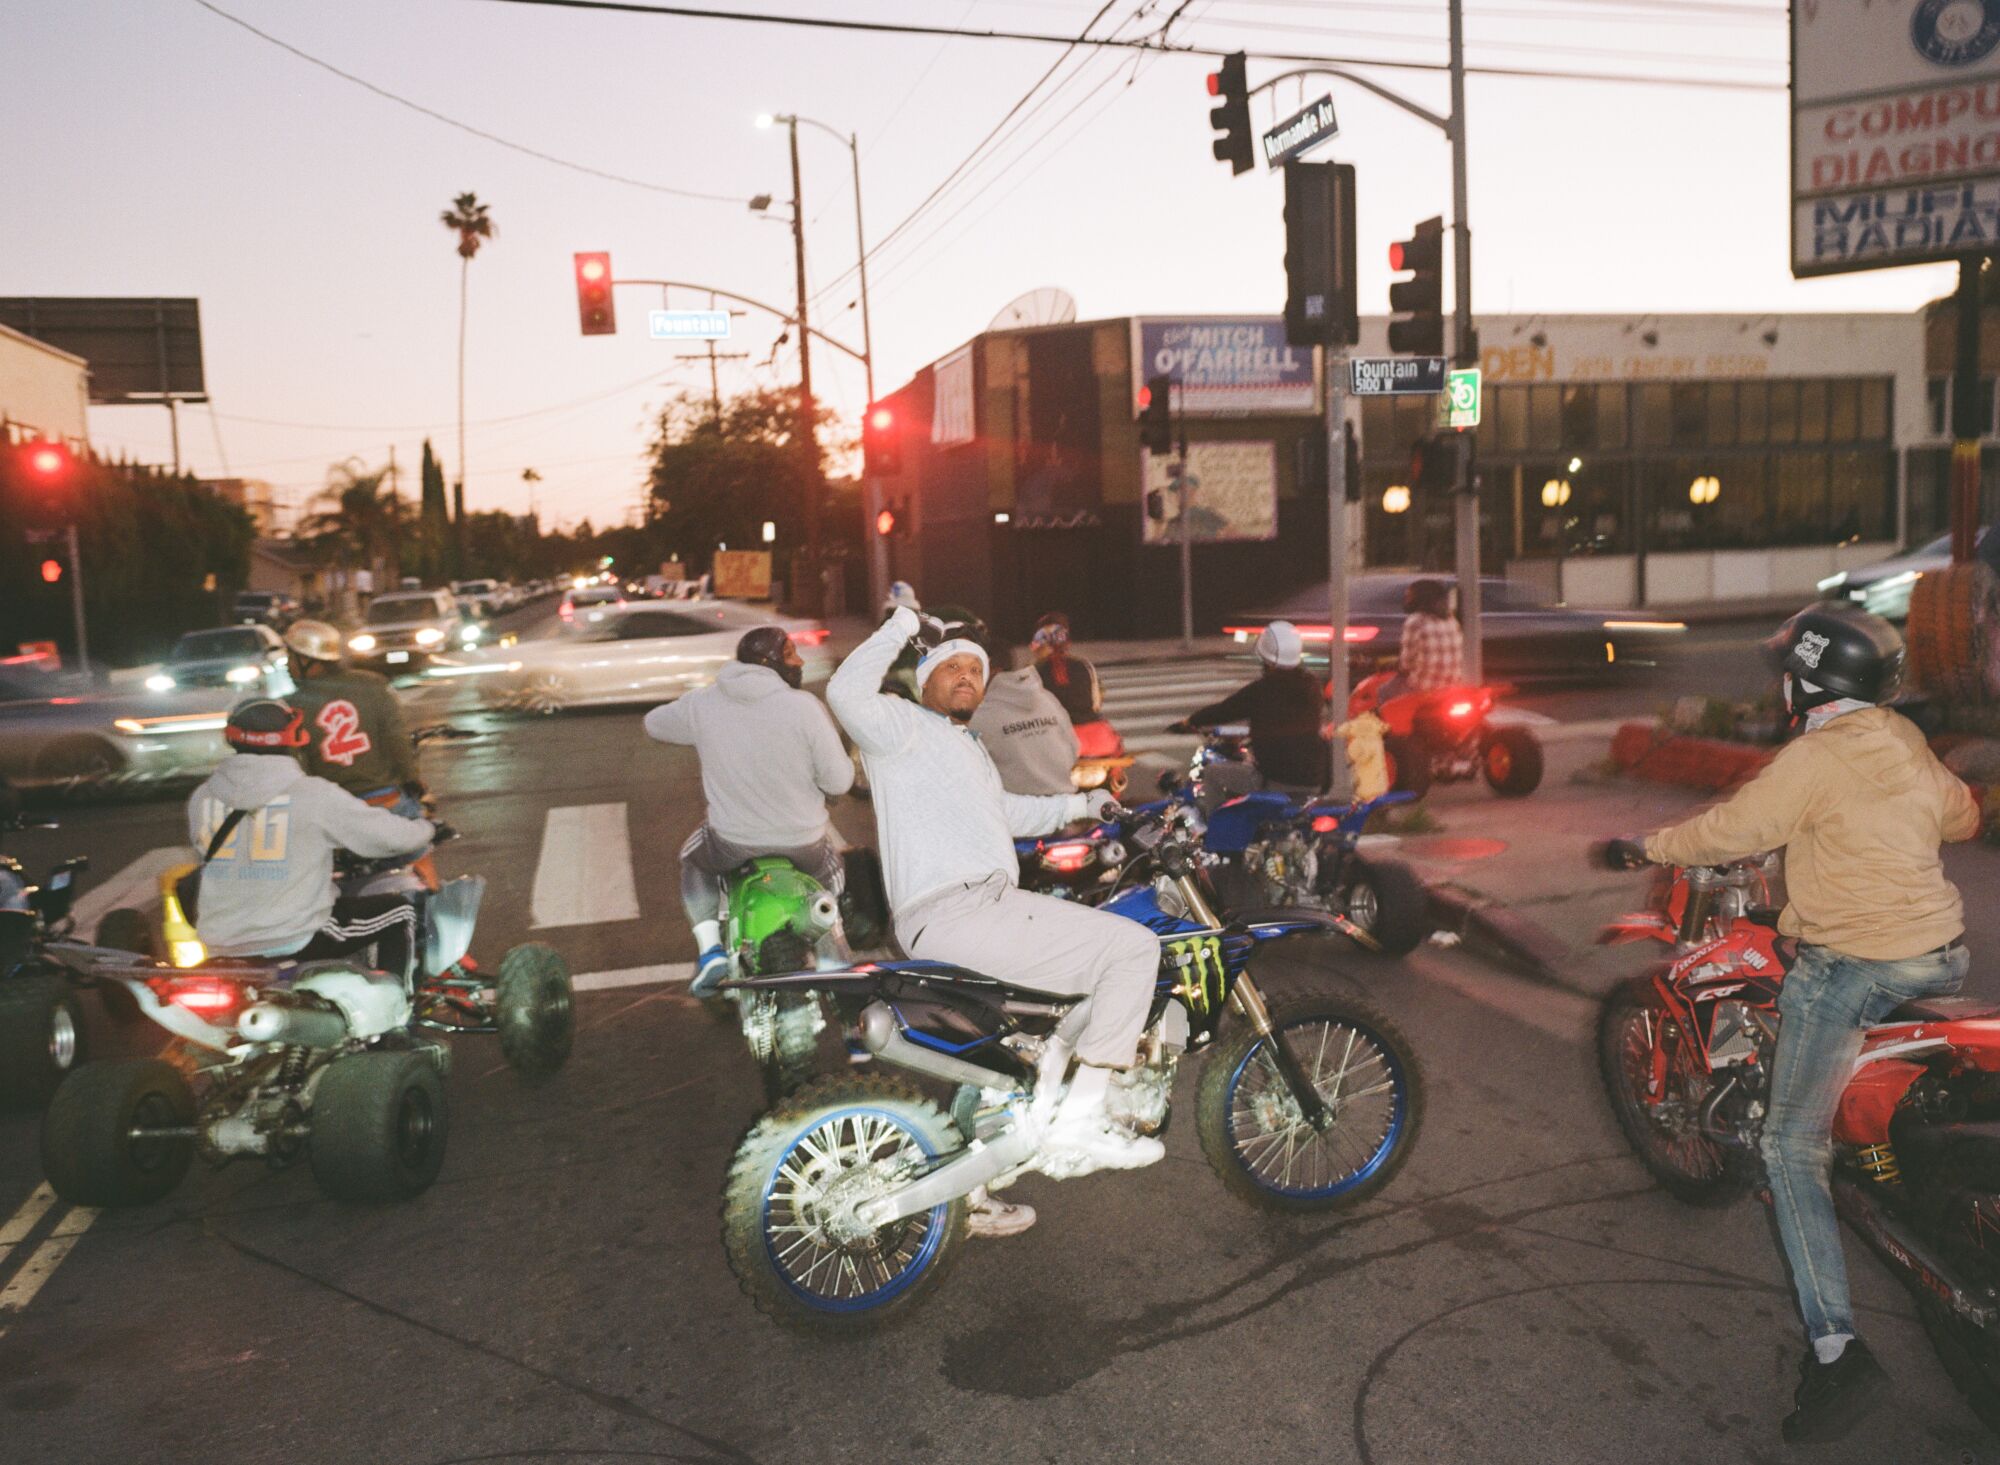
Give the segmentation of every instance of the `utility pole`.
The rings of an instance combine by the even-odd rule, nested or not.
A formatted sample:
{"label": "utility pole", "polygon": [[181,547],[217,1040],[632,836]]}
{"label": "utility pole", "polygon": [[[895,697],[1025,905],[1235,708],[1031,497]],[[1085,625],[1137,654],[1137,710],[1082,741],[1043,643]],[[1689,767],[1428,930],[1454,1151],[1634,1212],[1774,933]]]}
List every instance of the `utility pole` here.
{"label": "utility pole", "polygon": [[[1463,0],[1449,0],[1449,27],[1453,212],[1454,360],[1459,367],[1477,366],[1478,354],[1472,323],[1471,288],[1471,253],[1468,206]],[[1457,439],[1455,496],[1459,611],[1465,646],[1465,666],[1468,679],[1475,684],[1483,682],[1482,612],[1480,590],[1480,519],[1475,438],[1471,430],[1455,433]]]}
{"label": "utility pole", "polygon": [[[1349,552],[1344,391],[1347,353],[1322,347],[1322,372],[1326,395],[1325,437],[1327,460],[1328,559],[1329,567],[1329,718],[1336,724],[1346,719],[1350,677],[1346,648],[1349,601],[1348,570]],[[1332,794],[1343,799],[1352,792],[1352,777],[1342,740],[1331,739]]]}
{"label": "utility pole", "polygon": [[85,619],[82,569],[75,516],[73,509],[66,530],[66,538],[69,560],[72,606],[79,667],[86,677],[91,674]]}
{"label": "utility pole", "polygon": [[1986,414],[1979,396],[1981,307],[1980,294],[1981,259],[1975,255],[1960,258],[1958,287],[1955,299],[1955,355],[1952,388],[1952,423],[1954,443],[1951,461],[1948,522],[1952,563],[1966,563],[1974,557],[1980,506],[1980,440],[1986,429]]}
{"label": "utility pole", "polygon": [[[681,353],[676,356],[677,360],[707,360],[711,382],[711,406],[713,418],[719,422],[721,415],[718,363],[724,360],[737,361],[750,359],[748,353],[717,353],[714,339],[706,341],[706,353]],[[739,316],[744,312],[730,312]]]}
{"label": "utility pole", "polygon": [[1200,480],[1189,471],[1185,418],[1185,389],[1183,385],[1182,413],[1179,424],[1178,451],[1172,470],[1178,505],[1179,563],[1181,582],[1181,637],[1183,649],[1190,652],[1194,649],[1192,591],[1192,498]]}
{"label": "utility pole", "polygon": [[806,472],[804,481],[807,559],[816,575],[819,566],[820,470],[816,439],[814,403],[811,374],[806,261],[800,159],[798,145],[798,119],[794,116],[788,123],[795,253],[798,338],[800,361],[799,417],[798,429]]}

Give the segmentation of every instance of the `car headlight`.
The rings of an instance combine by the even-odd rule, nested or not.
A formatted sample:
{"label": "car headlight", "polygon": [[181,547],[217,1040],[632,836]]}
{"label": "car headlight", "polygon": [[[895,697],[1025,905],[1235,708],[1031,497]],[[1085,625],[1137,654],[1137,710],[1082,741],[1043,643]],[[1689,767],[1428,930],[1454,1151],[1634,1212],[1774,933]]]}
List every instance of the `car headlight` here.
{"label": "car headlight", "polygon": [[417,644],[425,646],[436,645],[444,640],[444,631],[434,627],[426,627],[416,631],[414,639]]}
{"label": "car headlight", "polygon": [[362,653],[372,651],[377,646],[377,640],[372,634],[362,633],[350,638],[347,644],[350,650]]}
{"label": "car headlight", "polygon": [[259,678],[260,674],[257,668],[250,666],[237,666],[229,669],[226,674],[226,681],[233,684],[243,685],[256,682]]}
{"label": "car headlight", "polygon": [[1837,591],[1846,584],[1849,572],[1841,571],[1816,582],[1816,590],[1823,595]]}
{"label": "car headlight", "polygon": [[152,675],[147,678],[144,685],[150,692],[165,692],[173,690],[177,685],[173,677],[162,673]]}
{"label": "car headlight", "polygon": [[481,637],[481,629],[475,625],[466,625],[460,629],[460,638],[463,643],[470,644],[477,642]]}

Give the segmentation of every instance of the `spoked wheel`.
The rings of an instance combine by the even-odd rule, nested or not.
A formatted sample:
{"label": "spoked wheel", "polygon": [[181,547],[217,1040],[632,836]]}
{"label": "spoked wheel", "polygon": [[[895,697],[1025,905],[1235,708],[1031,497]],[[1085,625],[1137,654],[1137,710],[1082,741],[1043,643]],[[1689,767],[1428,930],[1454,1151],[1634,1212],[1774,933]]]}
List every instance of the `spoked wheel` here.
{"label": "spoked wheel", "polygon": [[1217,1048],[1205,1065],[1198,1093],[1197,1126],[1204,1152],[1224,1186],[1240,1198],[1267,1209],[1318,1212],[1352,1205],[1382,1189],[1408,1157],[1422,1121],[1422,1075],[1405,1038],[1383,1018],[1345,1001],[1317,997],[1272,1005],[1273,1039],[1284,1042],[1298,1067],[1333,1114],[1324,1132],[1309,1123],[1268,1040],[1246,1026]]}
{"label": "spoked wheel", "polygon": [[1674,1021],[1660,1004],[1648,976],[1624,982],[1607,997],[1600,1017],[1598,1041],[1601,1072],[1613,1112],[1641,1162],[1668,1193],[1689,1205],[1725,1206],[1748,1190],[1754,1168],[1748,1157],[1735,1154],[1700,1130],[1699,1109],[1711,1092],[1708,1076],[1689,1073],[1676,1044],[1668,1044],[1669,1059],[1656,1070],[1655,1049],[1658,1039],[1673,1036],[1666,1026]]}
{"label": "spoked wheel", "polygon": [[547,671],[530,674],[521,684],[518,693],[518,702],[523,711],[540,715],[552,715],[570,704],[571,692],[568,682],[559,673]]}
{"label": "spoked wheel", "polygon": [[758,1310],[785,1326],[818,1333],[857,1334],[895,1322],[920,1300],[953,1259],[964,1234],[964,1199],[955,1199],[885,1226],[871,1227],[857,1216],[857,1208],[918,1176],[963,1143],[947,1117],[908,1084],[876,1076],[842,1076],[815,1083],[762,1118],[749,1130],[732,1160],[722,1206],[723,1241],[731,1268]]}

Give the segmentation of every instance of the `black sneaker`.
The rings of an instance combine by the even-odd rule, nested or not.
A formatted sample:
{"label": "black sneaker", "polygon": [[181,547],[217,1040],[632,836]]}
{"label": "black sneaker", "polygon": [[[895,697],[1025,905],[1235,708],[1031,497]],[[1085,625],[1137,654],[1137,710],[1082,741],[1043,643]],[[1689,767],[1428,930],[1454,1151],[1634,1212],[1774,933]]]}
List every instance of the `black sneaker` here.
{"label": "black sneaker", "polygon": [[1851,1339],[1835,1362],[1822,1365],[1810,1348],[1801,1364],[1801,1382],[1795,1394],[1796,1409],[1782,1422],[1782,1437],[1788,1443],[1826,1443],[1842,1438],[1872,1410],[1888,1392],[1889,1379],[1863,1341]]}

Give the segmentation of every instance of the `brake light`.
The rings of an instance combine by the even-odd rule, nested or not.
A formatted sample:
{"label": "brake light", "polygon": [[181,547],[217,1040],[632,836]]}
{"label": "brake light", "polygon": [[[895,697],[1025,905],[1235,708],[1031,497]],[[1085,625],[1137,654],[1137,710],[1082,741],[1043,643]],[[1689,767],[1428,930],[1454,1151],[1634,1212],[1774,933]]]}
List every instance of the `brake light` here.
{"label": "brake light", "polygon": [[1328,834],[1337,832],[1340,827],[1340,821],[1337,816],[1323,814],[1313,818],[1311,825],[1312,832],[1319,834]]}
{"label": "brake light", "polygon": [[1092,845],[1085,841],[1069,841],[1043,847],[1042,862],[1050,870],[1063,874],[1073,874],[1085,867],[1091,860],[1093,853]]}
{"label": "brake light", "polygon": [[1450,704],[1447,710],[1448,716],[1455,718],[1463,718],[1471,716],[1475,709],[1474,704],[1470,701],[1459,701]]}
{"label": "brake light", "polygon": [[574,616],[574,606],[566,599],[559,607],[560,618],[566,621],[572,620]]}
{"label": "brake light", "polygon": [[817,647],[825,642],[830,634],[830,629],[823,627],[794,631],[790,638],[798,645]]}
{"label": "brake light", "polygon": [[254,994],[239,983],[216,977],[156,977],[148,980],[148,985],[160,1000],[174,1004],[210,1021],[230,1015],[247,1005]]}

